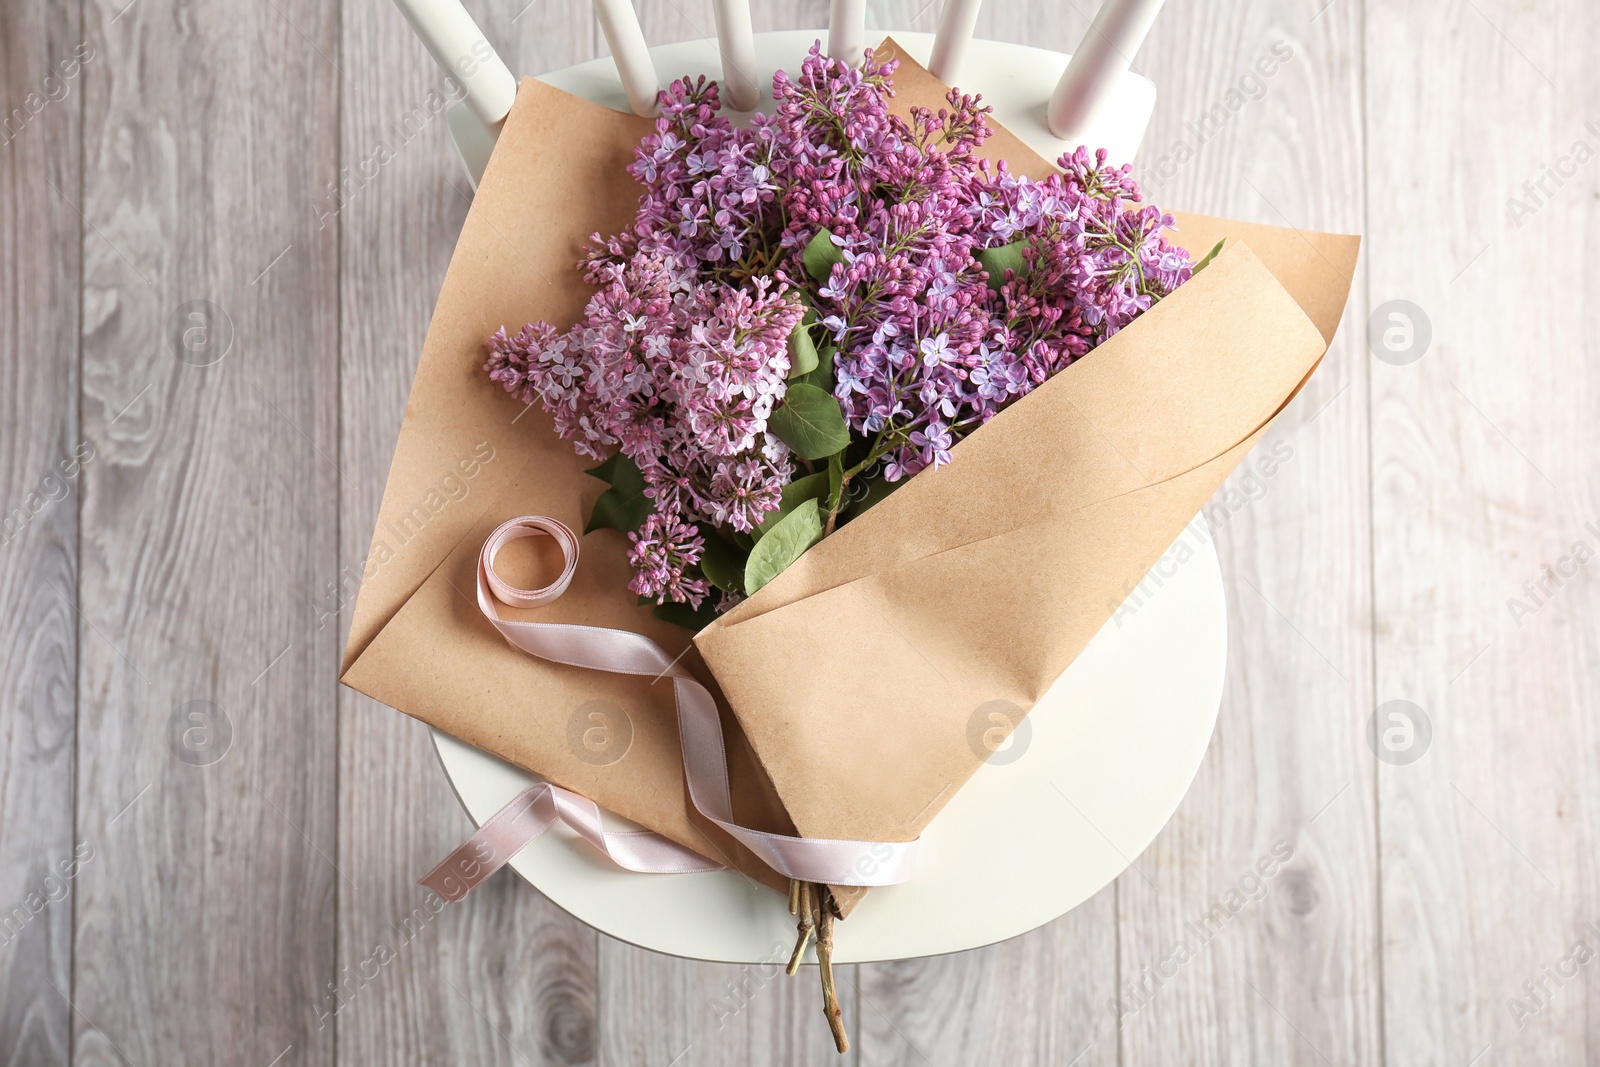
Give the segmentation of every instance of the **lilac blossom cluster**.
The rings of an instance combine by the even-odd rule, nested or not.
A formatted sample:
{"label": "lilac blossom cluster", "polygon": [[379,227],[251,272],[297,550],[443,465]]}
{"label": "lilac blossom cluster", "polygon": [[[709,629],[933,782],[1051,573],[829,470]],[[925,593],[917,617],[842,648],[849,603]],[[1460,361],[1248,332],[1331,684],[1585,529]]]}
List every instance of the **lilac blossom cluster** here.
{"label": "lilac blossom cluster", "polygon": [[[893,62],[853,68],[812,48],[796,77],[774,76],[775,111],[738,128],[722,113],[715,83],[678,81],[662,94],[656,130],[641,142],[629,170],[644,188],[633,228],[610,238],[596,237],[581,267],[596,291],[578,322],[564,332],[543,321],[491,338],[486,370],[523,403],[540,402],[579,453],[601,459],[617,451],[637,466],[650,505],[629,532],[635,592],[654,600],[699,606],[712,592],[701,567],[708,534],[748,553],[772,513],[786,509],[785,487],[818,469],[768,423],[795,379],[819,385],[835,399],[852,443],[827,460],[837,476],[823,503],[831,532],[850,479],[895,481],[948,461],[957,440],[1116,332],[1191,275],[1191,257],[1163,237],[1173,218],[1142,202],[1130,173],[1083,149],[1060,159],[1061,173],[1030,180],[980,158],[989,110],[977,98],[950,91],[947,108],[891,113]],[[821,370],[802,373],[790,360],[797,333],[821,355]],[[724,584],[723,608],[743,591]]]}
{"label": "lilac blossom cluster", "polygon": [[[1107,167],[1106,154],[1081,148],[1058,161],[1064,172],[1039,180],[1020,177],[975,155],[988,133],[986,113],[975,98],[950,92],[948,109],[913,108],[908,122],[888,113],[886,74],[869,63],[859,72],[808,62],[799,92],[779,106],[780,117],[795,111],[806,129],[817,111],[844,114],[837,144],[823,143],[831,185],[860,193],[827,201],[803,183],[785,200],[793,242],[825,225],[843,254],[816,298],[837,351],[836,395],[853,430],[870,439],[890,482],[949,461],[954,442],[1105,339],[1190,276],[1189,254],[1164,240],[1173,217],[1140,201],[1129,167]],[[1012,269],[982,254],[990,249],[1009,249]],[[802,178],[817,164],[807,161],[798,167]]]}

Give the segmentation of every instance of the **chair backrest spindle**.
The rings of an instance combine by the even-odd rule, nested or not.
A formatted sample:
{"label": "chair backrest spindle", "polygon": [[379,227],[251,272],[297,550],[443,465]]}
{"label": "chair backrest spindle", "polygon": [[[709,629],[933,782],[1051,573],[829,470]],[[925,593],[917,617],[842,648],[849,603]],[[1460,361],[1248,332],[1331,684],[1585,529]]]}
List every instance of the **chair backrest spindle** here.
{"label": "chair backrest spindle", "polygon": [[969,43],[974,36],[981,0],[945,0],[929,62],[929,71],[946,84],[955,84]]}
{"label": "chair backrest spindle", "polygon": [[462,88],[465,104],[485,126],[494,127],[509,111],[516,95],[517,80],[489,43],[476,23],[458,0],[395,0],[398,6],[442,70]]}
{"label": "chair backrest spindle", "polygon": [[858,66],[862,63],[865,44],[865,0],[831,0],[827,49],[828,55],[844,60],[852,66]]}
{"label": "chair backrest spindle", "polygon": [[1096,112],[1110,100],[1118,80],[1128,71],[1133,56],[1142,44],[1163,4],[1163,0],[1105,0],[1068,64],[1047,105],[1047,126],[1056,136],[1069,141],[1075,140],[1082,131],[1092,126]]}
{"label": "chair backrest spindle", "polygon": [[[1046,106],[1046,125],[1056,137],[1073,142],[1090,137],[1123,155],[1131,155],[1154,107],[1155,85],[1129,72],[1131,59],[1143,42],[1164,0],[1104,0],[1081,44],[1072,55]],[[515,99],[518,82],[459,0],[394,0],[442,70],[463,93],[463,99],[449,109],[449,128],[474,184],[486,166],[503,121]],[[630,108],[642,117],[657,115],[660,80],[632,0],[592,0]],[[750,0],[712,0],[721,59],[724,102],[735,110],[752,111],[761,100]],[[975,30],[981,0],[945,0],[929,62],[930,71],[947,83],[955,83]],[[866,0],[829,0],[828,54],[859,66],[866,41]]]}
{"label": "chair backrest spindle", "polygon": [[636,114],[650,118],[658,113],[657,95],[660,88],[660,82],[636,12],[630,0],[594,0],[595,11],[631,107]]}
{"label": "chair backrest spindle", "polygon": [[757,81],[757,66],[750,0],[714,0],[714,15],[722,65],[721,87],[724,101],[737,111],[753,111],[760,100],[760,87]]}

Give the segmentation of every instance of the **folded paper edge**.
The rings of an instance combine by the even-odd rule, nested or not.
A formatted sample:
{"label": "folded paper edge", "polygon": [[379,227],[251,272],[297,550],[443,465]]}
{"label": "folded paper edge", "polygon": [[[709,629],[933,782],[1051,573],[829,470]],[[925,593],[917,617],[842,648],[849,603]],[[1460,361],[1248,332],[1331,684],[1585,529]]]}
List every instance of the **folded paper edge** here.
{"label": "folded paper edge", "polygon": [[[370,558],[380,539],[381,522],[399,490],[394,475],[411,426],[420,373],[437,328],[441,304],[459,260],[471,254],[462,239],[488,209],[483,189],[498,185],[500,168],[513,166],[507,153],[493,152],[468,211],[436,296],[391,456],[384,487],[363,560]],[[361,655],[438,568],[455,552],[463,538],[477,525],[498,494],[489,493],[483,506],[457,517],[461,533],[440,546],[435,557],[402,594],[371,609],[379,595],[363,581],[356,593],[342,653],[339,677],[342,683]],[[511,115],[504,121],[509,129],[515,116],[554,106],[618,114],[616,110],[527,75],[520,80]],[[509,471],[504,484],[514,484],[532,459]]]}
{"label": "folded paper edge", "polygon": [[[869,577],[873,571],[853,572],[794,597],[785,598],[784,574],[779,576],[732,611],[713,621],[695,636],[695,644],[706,652],[718,630],[727,630],[822,593]],[[1211,454],[1117,496],[1135,493],[1182,477],[1229,453],[1273,422],[1311,379],[1325,355],[1327,347],[1325,340],[1297,383],[1259,424]],[[1218,258],[1248,256],[1299,314],[1308,332],[1306,340],[1322,333],[1300,305],[1243,241],[1232,242]],[[1119,333],[1121,344],[1137,344],[1141,327],[1147,317],[1158,312],[1166,315],[1181,314],[1189,297],[1184,296],[1185,287],[1179,288]],[[1036,519],[1030,518],[1010,527],[954,544],[941,544],[913,555],[896,558],[890,567],[898,567],[1005,534],[1032,524]],[[891,497],[878,507],[854,519],[844,530],[861,525],[865,531],[852,536],[870,536],[875,525],[882,525],[895,500]],[[1081,363],[1095,358],[1093,350],[1050,380],[1063,380]],[[1078,511],[1108,502],[1113,496],[1079,503],[1069,511]],[[952,464],[958,463],[967,441],[963,440],[952,448]],[[1019,409],[1035,397],[1039,389],[1009,406],[1008,411]],[[1050,381],[1039,388],[1048,388]]]}

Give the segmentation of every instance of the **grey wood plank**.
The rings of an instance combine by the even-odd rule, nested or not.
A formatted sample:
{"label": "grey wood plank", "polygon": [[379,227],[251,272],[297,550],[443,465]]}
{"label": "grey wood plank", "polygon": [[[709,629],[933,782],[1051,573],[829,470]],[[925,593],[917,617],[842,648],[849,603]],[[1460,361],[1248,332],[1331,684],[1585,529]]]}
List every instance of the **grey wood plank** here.
{"label": "grey wood plank", "polygon": [[[657,954],[602,936],[600,945],[601,1025],[600,1067],[630,1067],[637,1064],[674,1064],[684,1067],[725,1064],[846,1065],[858,1062],[854,1052],[841,1057],[836,1051],[822,1009],[817,967],[808,965],[792,978],[783,972],[792,944],[775,941],[766,962],[746,965],[710,964]],[[860,1042],[860,1024],[852,995],[855,967],[835,968],[845,1022],[853,1042]],[[782,909],[785,903],[774,895],[774,907]]]}
{"label": "grey wood plank", "polygon": [[[1116,992],[1117,885],[1113,885],[1047,926],[983,949],[940,957],[860,966],[861,1064],[919,1067],[970,1064],[1053,1064],[1092,1067],[1118,1063],[1117,1031],[1106,1005]],[[952,902],[952,907],[1004,908],[1004,901]]]}
{"label": "grey wood plank", "polygon": [[276,0],[271,4],[109,0],[89,6],[86,33],[101,55],[85,77],[82,411],[85,431],[100,458],[86,469],[82,488],[77,833],[105,845],[79,877],[75,939],[75,1063],[332,1063],[332,1030],[318,1030],[316,1007],[334,973],[335,825],[335,635],[317,631],[310,595],[336,567],[337,233],[319,227],[307,204],[320,182],[333,178],[337,159],[337,10],[308,0]]}
{"label": "grey wood plank", "polygon": [[66,197],[76,195],[81,176],[79,140],[85,65],[94,63],[93,49],[82,49],[79,13],[75,6],[32,4],[0,8],[0,247],[0,487],[0,1064],[66,1064],[70,1045],[71,938],[74,876],[84,860],[93,861],[94,845],[75,855],[72,799],[77,631],[72,605],[77,583],[77,513],[83,465],[96,457],[80,447],[77,398],[80,219]]}
{"label": "grey wood plank", "polygon": [[[1366,31],[1372,300],[1380,331],[1397,330],[1372,366],[1375,632],[1378,697],[1414,701],[1431,720],[1431,745],[1410,765],[1380,766],[1386,1043],[1393,1063],[1588,1063],[1600,1058],[1600,981],[1592,960],[1600,944],[1600,781],[1595,773],[1600,752],[1600,589],[1592,557],[1600,545],[1600,478],[1595,469],[1600,383],[1595,361],[1594,251],[1600,244],[1600,125],[1593,122],[1600,81],[1589,58],[1600,39],[1600,17],[1593,5],[1545,3],[1451,7],[1370,4]],[[1405,342],[1405,320],[1431,325],[1431,343]]]}
{"label": "grey wood plank", "polygon": [[[1380,1054],[1372,759],[1359,733],[1371,708],[1365,386],[1362,278],[1358,273],[1344,324],[1317,377],[1208,508],[1229,596],[1229,673],[1214,743],[1184,804],[1145,858],[1154,886],[1123,877],[1122,970],[1123,1047],[1127,1064],[1378,1063]],[[1163,205],[1285,226],[1356,232],[1362,228],[1360,7],[1332,8],[1315,20],[1316,6],[1231,4],[1168,12],[1140,63],[1166,93],[1140,159]]]}
{"label": "grey wood plank", "polygon": [[[1178,813],[1139,863],[1150,878],[1122,877],[1120,1017],[1125,1064],[1372,1063],[1381,1061],[1373,760],[1360,735],[1371,707],[1366,356],[1361,343],[1363,280],[1358,270],[1342,330],[1316,377],[1206,509],[1221,559],[1229,606],[1229,662],[1224,698],[1210,752]],[[1162,93],[1138,163],[1153,198],[1164,206],[1305,229],[1362,230],[1361,6],[1239,3],[1166,9],[1137,65]]]}
{"label": "grey wood plank", "polygon": [[[358,693],[340,693],[340,864],[355,884],[340,887],[339,954],[341,970],[384,949],[393,961],[338,1013],[338,1059],[344,1063],[588,1064],[593,1062],[596,1039],[596,936],[507,871],[460,904],[446,907],[415,881],[473,829],[439,765],[425,727]],[[342,51],[354,82],[343,95],[342,163],[353,170],[362,159],[385,157],[368,181],[336,203],[342,246],[340,287],[342,311],[341,574],[322,602],[348,624],[411,381],[440,284],[470,199],[470,187],[449,139],[442,103],[455,98],[396,8],[387,3],[344,6]],[[516,73],[534,73],[591,55],[592,17],[582,4],[528,4],[524,1],[471,5],[485,32]]]}

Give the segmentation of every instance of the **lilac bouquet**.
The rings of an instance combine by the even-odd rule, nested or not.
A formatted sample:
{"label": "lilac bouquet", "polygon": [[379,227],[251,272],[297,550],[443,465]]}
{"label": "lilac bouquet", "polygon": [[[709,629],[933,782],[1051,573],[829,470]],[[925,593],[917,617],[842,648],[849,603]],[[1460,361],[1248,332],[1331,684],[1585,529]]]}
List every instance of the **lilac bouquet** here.
{"label": "lilac bouquet", "polygon": [[602,462],[592,472],[610,484],[597,502],[587,529],[615,527],[631,539],[632,590],[665,617],[698,629],[768,582],[809,548],[921,470],[950,462],[956,442],[1126,325],[1202,267],[1164,237],[1173,217],[1142,201],[1130,172],[1083,148],[1060,158],[1061,173],[1031,181],[976,155],[990,131],[980,98],[950,91],[947,108],[891,114],[893,62],[853,68],[812,48],[797,77],[774,76],[775,112],[738,129],[722,112],[715,82],[677,80],[661,96],[661,115],[629,169],[644,189],[631,231],[595,238],[580,268],[596,290],[580,320],[564,333],[543,321],[489,340],[488,375],[524,403],[539,402],[578,452]]}

